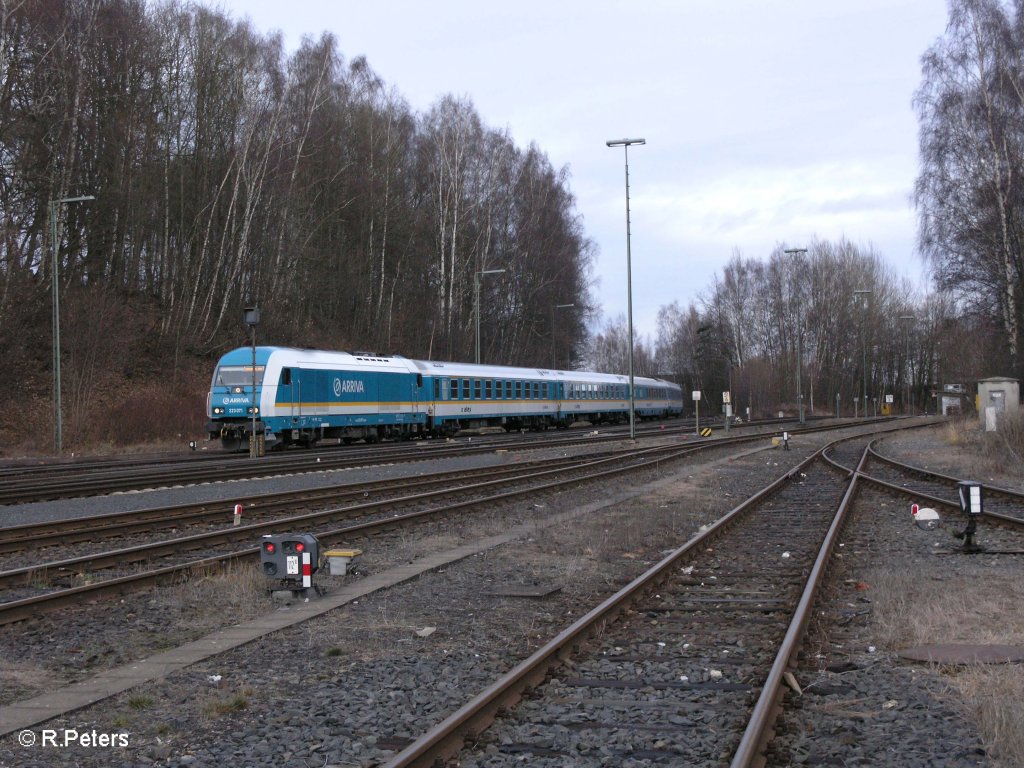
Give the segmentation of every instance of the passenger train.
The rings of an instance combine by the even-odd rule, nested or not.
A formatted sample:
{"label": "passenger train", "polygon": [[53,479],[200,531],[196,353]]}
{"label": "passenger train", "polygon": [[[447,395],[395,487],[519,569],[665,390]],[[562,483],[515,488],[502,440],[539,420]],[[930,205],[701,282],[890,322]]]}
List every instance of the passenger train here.
{"label": "passenger train", "polygon": [[[414,360],[399,356],[262,346],[232,350],[221,358],[214,372],[207,405],[209,439],[220,439],[225,449],[234,450],[247,446],[252,429],[263,435],[267,449],[293,445],[312,446],[322,439],[338,439],[347,444],[360,439],[373,443],[381,439],[452,435],[463,429],[497,426],[509,430],[567,427],[576,422],[620,422],[629,420],[629,379],[625,375]],[[634,377],[636,419],[676,417],[683,412],[680,386],[657,378]]]}

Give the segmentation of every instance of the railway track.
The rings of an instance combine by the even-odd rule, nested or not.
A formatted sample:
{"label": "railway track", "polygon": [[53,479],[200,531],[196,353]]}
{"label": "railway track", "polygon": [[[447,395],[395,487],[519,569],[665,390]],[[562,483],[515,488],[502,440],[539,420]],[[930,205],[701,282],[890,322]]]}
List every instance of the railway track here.
{"label": "railway track", "polygon": [[[40,550],[53,546],[67,547],[78,542],[95,543],[133,535],[191,531],[196,532],[227,527],[234,524],[234,505],[242,506],[242,519],[247,523],[263,521],[299,508],[312,509],[333,505],[362,503],[369,499],[379,502],[413,492],[439,488],[453,489],[469,483],[515,475],[531,469],[553,469],[578,464],[578,460],[565,458],[521,463],[511,467],[484,468],[435,473],[427,477],[418,476],[358,483],[343,483],[326,487],[238,497],[232,502],[202,502],[151,508],[133,512],[121,512],[83,518],[74,518],[0,528],[0,555]],[[0,557],[0,572],[9,558]]]}
{"label": "railway track", "polygon": [[[785,566],[804,573],[824,569],[805,565],[803,541],[783,539],[785,528],[764,527],[745,533],[736,524],[720,521],[707,534],[714,535],[721,527],[721,539],[689,542],[694,560],[676,560],[676,576],[688,590],[675,594],[653,581],[634,606],[611,612],[601,625],[601,653],[592,661],[579,662],[578,652],[586,646],[585,637],[575,638],[555,656],[569,659],[570,685],[557,690],[550,724],[532,696],[518,715],[502,719],[494,732],[483,733],[471,726],[474,750],[459,753],[462,765],[493,765],[498,754],[513,762],[532,764],[550,757],[552,766],[570,762],[585,766],[592,757],[606,765],[626,757],[650,759],[654,764],[679,764],[679,746],[688,750],[683,759],[688,763],[745,765],[761,763],[767,731],[783,689],[771,679],[783,680],[794,656],[764,641],[773,633],[798,642],[802,634],[783,622],[797,592]],[[868,479],[851,467],[868,468],[860,459],[866,437],[856,443],[842,443],[828,452],[833,464],[815,456],[777,482],[794,488],[794,496],[757,494],[773,511],[761,521],[781,524],[820,516],[800,505],[840,494],[847,504]],[[752,713],[764,711],[766,725],[749,726],[742,737],[744,720],[733,715],[739,701]],[[636,688],[622,682],[631,673],[643,682],[664,671],[674,685]],[[545,673],[528,681],[537,690],[560,684],[561,676]],[[758,697],[757,670],[775,649],[774,662]],[[408,734],[382,733],[376,743],[406,746]],[[615,634],[619,624],[648,632],[639,640]],[[731,558],[724,544],[731,536],[749,547]],[[821,476],[840,484],[831,492],[818,485]],[[743,749],[752,750],[753,763],[736,762]],[[805,589],[796,603],[812,605]],[[726,740],[737,745],[734,753],[722,748]],[[698,627],[691,635],[684,628],[688,623]],[[761,566],[774,562],[783,564],[777,569]],[[701,443],[700,448],[720,447],[714,443]],[[521,694],[502,702],[504,709]],[[689,666],[681,666],[677,659],[690,659]],[[594,684],[612,681],[610,688]],[[550,725],[556,730],[550,733],[541,729]],[[714,729],[714,738],[702,737]]]}
{"label": "railway track", "polygon": [[[755,439],[749,436],[706,443],[674,445],[619,452],[601,458],[585,457],[532,465],[483,470],[465,479],[471,481],[453,488],[451,478],[442,478],[437,482],[421,481],[428,488],[409,486],[415,491],[384,500],[367,500],[344,507],[334,507],[183,536],[7,569],[0,573],[0,581],[11,598],[0,604],[0,624],[21,620],[90,596],[121,592],[193,571],[258,557],[259,547],[249,545],[265,533],[302,529],[316,533],[324,545],[371,535],[474,507],[481,507],[648,468],[703,450],[735,447]],[[79,538],[88,534],[93,521],[75,521]],[[32,536],[9,540],[10,546],[32,547]],[[53,532],[37,527],[37,534],[52,538]],[[138,525],[159,524],[159,514],[156,520],[148,519]]]}
{"label": "railway track", "polygon": [[[382,487],[371,484],[343,490],[316,491],[312,501],[307,492],[259,500],[258,521],[236,526],[209,524],[212,518],[226,519],[224,506],[204,504],[9,528],[0,532],[0,551],[14,553],[53,543],[85,542],[84,550],[59,558],[10,568],[11,556],[0,562],[0,585],[8,586],[9,599],[0,604],[0,623],[9,623],[93,595],[123,592],[199,569],[215,568],[259,555],[257,546],[245,546],[264,534],[301,529],[314,531],[326,544],[381,532],[434,515],[582,482],[589,482],[679,458],[702,449],[725,448],[764,439],[764,435],[746,435],[706,442],[677,444],[623,451],[601,458],[573,458],[553,464],[530,465],[460,474],[472,482],[453,487],[453,475],[434,482],[413,479],[407,493],[394,481],[388,481],[390,499],[369,498]],[[124,538],[129,531],[141,535],[170,527],[175,531],[186,524],[204,526],[196,533],[126,544],[112,550],[96,550],[95,539]],[[277,511],[315,503],[326,508],[278,517]],[[345,493],[349,502],[362,496],[365,501],[338,508],[330,499],[330,493]],[[403,511],[443,500],[442,506],[425,511]],[[805,429],[810,432],[831,428],[818,426]],[[250,499],[250,515],[258,504]]]}
{"label": "railway track", "polygon": [[853,438],[829,445],[684,545],[592,611],[438,725],[404,747],[387,765],[391,768],[432,765],[455,758],[463,766],[490,765],[497,756],[528,761],[548,759],[580,765],[604,765],[610,760],[650,760],[657,764],[729,765],[738,768],[764,764],[787,685],[798,686],[791,675],[815,602],[845,518],[863,488],[890,493],[917,492],[868,477],[869,464],[879,465],[867,438]]}
{"label": "railway track", "polygon": [[[386,462],[394,463],[477,454],[501,448],[512,450],[574,446],[622,440],[628,434],[620,427],[602,427],[598,430],[562,430],[531,435],[527,438],[519,434],[485,435],[447,440],[442,439],[413,441],[372,446],[333,446],[310,451],[293,451],[271,454],[255,461],[241,454],[187,454],[169,459],[165,456],[155,459],[126,459],[0,467],[0,506],[107,494],[111,493],[235,479],[250,479],[285,474],[344,469]],[[640,438],[691,435],[694,422],[682,420],[642,428],[636,433]],[[733,426],[742,433],[763,430],[779,435],[787,421],[774,419]],[[876,423],[868,419],[857,424]]]}
{"label": "railway track", "polygon": [[[782,693],[786,671],[793,662],[831,551],[856,489],[857,475],[849,477],[822,460],[821,450],[711,526],[572,625],[497,682],[391,759],[388,766],[426,766],[458,756],[460,765],[482,765],[496,754],[531,759],[552,758],[580,765],[599,765],[615,759],[646,759],[662,763],[749,766],[761,760]],[[498,715],[528,696],[518,708],[503,717]],[[500,716],[500,723],[490,732],[483,729]]]}
{"label": "railway track", "polygon": [[[868,460],[865,470],[872,478],[902,488],[907,495],[934,503],[941,503],[948,508],[959,509],[958,484],[961,479],[898,461],[882,455],[873,444],[868,451]],[[1006,517],[1024,521],[1024,493],[1009,489],[982,483],[984,497],[985,513],[991,520],[1002,520]]]}

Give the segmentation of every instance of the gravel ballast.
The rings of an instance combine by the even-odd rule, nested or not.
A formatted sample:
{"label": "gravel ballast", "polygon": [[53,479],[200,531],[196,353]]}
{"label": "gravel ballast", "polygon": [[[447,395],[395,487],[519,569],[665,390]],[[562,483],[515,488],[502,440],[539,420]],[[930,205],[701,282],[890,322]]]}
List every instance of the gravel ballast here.
{"label": "gravel ballast", "polygon": [[[580,521],[537,530],[536,535],[467,559],[314,620],[268,636],[140,689],[47,724],[47,729],[127,735],[127,747],[21,747],[14,736],[0,742],[0,765],[249,765],[374,766],[456,708],[595,603],[615,591],[671,549],[794,464],[828,437],[795,439],[789,452],[776,449],[713,465],[699,458],[632,481],[648,492]],[[873,639],[865,591],[852,588],[827,595],[822,629],[801,678],[807,693],[777,746],[778,765],[986,765],[979,727],[934,669],[905,665]],[[155,646],[163,630],[169,644],[218,624],[215,618],[184,630],[171,625],[194,620],[194,608],[184,605],[171,612],[160,590],[78,609],[28,625],[0,628],[0,656],[4,661],[4,688],[20,680],[14,700],[109,667],[112,649]],[[513,504],[446,524],[374,543],[353,579],[469,537],[478,537],[607,496],[608,490],[595,486]],[[909,531],[909,513],[890,499],[891,511],[871,518],[872,532],[866,542],[854,537],[846,545],[866,554],[848,558],[839,584],[860,583],[881,562],[903,561],[919,575],[938,567],[946,579],[956,579],[962,563],[936,558],[931,542]],[[237,607],[213,605],[213,613],[247,615],[271,606],[245,602],[254,591],[241,590]],[[555,590],[541,598],[507,597],[503,588],[524,585]],[[87,644],[100,654],[90,665],[70,663]],[[917,450],[940,443],[933,430],[916,432]],[[509,755],[494,755],[492,765],[524,764]],[[706,730],[707,718],[697,716],[680,725]],[[826,627],[845,621],[841,643]]]}

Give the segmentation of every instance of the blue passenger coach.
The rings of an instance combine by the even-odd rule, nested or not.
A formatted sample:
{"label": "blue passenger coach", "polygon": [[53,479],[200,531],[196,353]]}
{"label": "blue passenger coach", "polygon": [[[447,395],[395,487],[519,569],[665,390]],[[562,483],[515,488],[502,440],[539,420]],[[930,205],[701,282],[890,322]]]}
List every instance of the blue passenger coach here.
{"label": "blue passenger coach", "polygon": [[[613,423],[627,420],[629,403],[628,380],[624,375],[413,360],[397,356],[257,346],[254,371],[252,348],[239,348],[224,355],[215,370],[208,400],[208,434],[230,450],[246,446],[253,424],[253,392],[255,375],[256,407],[255,430],[265,438],[267,446],[310,445],[327,438],[351,442],[360,438],[370,443],[381,439],[453,434],[462,429],[497,425],[506,429],[544,429],[550,426],[566,427],[577,421]],[[659,379],[635,377],[637,418],[664,418],[682,414],[682,398],[679,386]]]}

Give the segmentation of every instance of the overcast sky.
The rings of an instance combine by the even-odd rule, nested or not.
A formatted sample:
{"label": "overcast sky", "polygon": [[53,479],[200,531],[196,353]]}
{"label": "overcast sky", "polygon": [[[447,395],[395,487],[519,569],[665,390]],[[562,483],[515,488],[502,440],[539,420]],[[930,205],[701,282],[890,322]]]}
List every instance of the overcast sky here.
{"label": "overcast sky", "polygon": [[472,0],[322,0],[236,0],[211,4],[238,18],[248,16],[259,31],[281,30],[289,52],[306,36],[332,31],[346,60],[364,54],[373,70],[423,113],[443,94],[469,97],[487,126],[507,129],[520,148],[535,141],[556,168],[567,167],[586,234],[597,246],[595,294],[607,319],[626,314],[624,150],[607,148],[607,139],[643,137],[648,144],[630,149],[633,298],[636,332],[654,339],[658,307],[677,301],[684,306],[706,290],[737,248],[746,257],[766,258],[776,245],[803,246],[813,238],[850,241],[873,248],[899,274],[924,287],[925,269],[915,249],[915,216],[910,197],[917,170],[917,126],[911,99],[920,82],[920,56],[944,32],[947,10],[945,0],[801,0],[708,2],[704,0],[522,0],[512,4]]}

